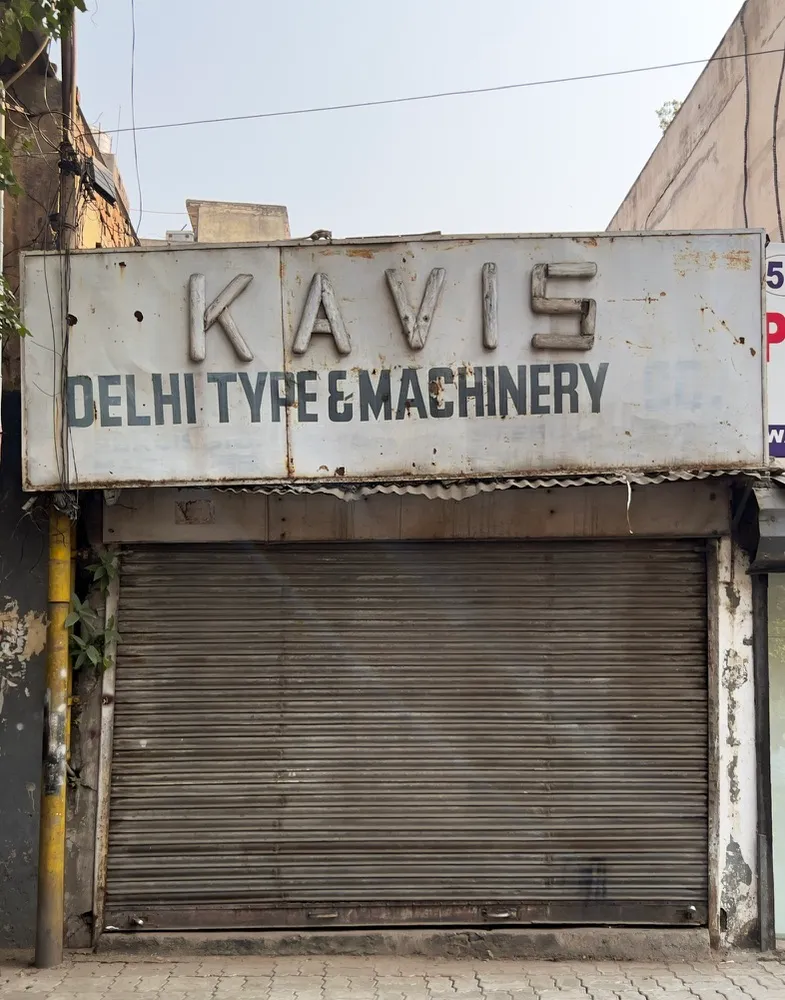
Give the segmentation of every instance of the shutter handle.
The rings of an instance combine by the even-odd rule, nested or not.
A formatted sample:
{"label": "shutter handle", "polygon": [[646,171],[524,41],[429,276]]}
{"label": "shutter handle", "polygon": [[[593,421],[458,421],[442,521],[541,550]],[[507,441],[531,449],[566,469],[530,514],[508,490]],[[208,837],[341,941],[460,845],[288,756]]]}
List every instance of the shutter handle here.
{"label": "shutter handle", "polygon": [[338,913],[336,912],[321,913],[317,912],[308,912],[308,919],[325,920],[330,920],[338,918]]}
{"label": "shutter handle", "polygon": [[497,911],[486,911],[486,917],[493,919],[505,919],[509,918],[514,915],[508,910],[501,910]]}

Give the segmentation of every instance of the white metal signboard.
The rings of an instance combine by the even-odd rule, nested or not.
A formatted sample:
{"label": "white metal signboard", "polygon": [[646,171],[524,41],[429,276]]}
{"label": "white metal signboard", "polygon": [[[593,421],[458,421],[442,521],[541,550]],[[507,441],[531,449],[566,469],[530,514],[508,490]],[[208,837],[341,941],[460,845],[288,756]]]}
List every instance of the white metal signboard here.
{"label": "white metal signboard", "polygon": [[768,383],[768,430],[769,452],[773,464],[785,467],[785,244],[772,244],[766,248],[766,348]]}
{"label": "white metal signboard", "polygon": [[466,237],[100,251],[72,254],[65,279],[58,256],[34,254],[25,257],[23,374],[25,483],[28,488],[237,483],[301,480],[425,479],[609,472],[616,470],[724,469],[758,467],[765,462],[762,369],[762,236],[751,234]]}

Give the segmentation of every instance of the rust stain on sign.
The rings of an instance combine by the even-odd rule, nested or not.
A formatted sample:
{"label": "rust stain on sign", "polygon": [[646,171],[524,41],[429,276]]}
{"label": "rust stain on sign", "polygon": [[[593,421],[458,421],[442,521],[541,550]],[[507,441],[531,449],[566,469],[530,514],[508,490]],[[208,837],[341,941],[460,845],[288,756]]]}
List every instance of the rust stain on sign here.
{"label": "rust stain on sign", "polygon": [[[433,379],[429,383],[429,393],[439,404],[441,400],[445,385],[443,376]],[[437,451],[434,448],[434,453]]]}
{"label": "rust stain on sign", "polygon": [[734,270],[747,271],[752,267],[752,259],[749,251],[741,249],[732,249],[722,253],[691,250],[680,252],[674,256],[674,265],[679,276],[685,277],[688,272],[704,270],[714,270],[718,267]]}
{"label": "rust stain on sign", "polygon": [[748,250],[732,250],[728,251],[722,255],[726,262],[728,268],[739,270],[749,270],[752,265],[751,256]]}
{"label": "rust stain on sign", "polygon": [[375,256],[374,251],[366,247],[361,246],[359,247],[351,247],[346,249],[347,256],[355,258],[363,258],[371,260]]}

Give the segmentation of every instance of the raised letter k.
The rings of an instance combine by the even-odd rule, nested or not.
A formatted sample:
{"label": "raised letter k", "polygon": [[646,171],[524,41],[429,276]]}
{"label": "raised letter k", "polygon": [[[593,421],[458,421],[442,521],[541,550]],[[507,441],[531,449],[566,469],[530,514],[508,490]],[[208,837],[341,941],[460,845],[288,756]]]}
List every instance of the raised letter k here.
{"label": "raised letter k", "polygon": [[206,304],[206,279],[204,274],[191,274],[189,282],[189,303],[190,359],[196,363],[204,362],[206,355],[206,333],[215,322],[220,325],[238,357],[245,362],[253,361],[253,354],[239,330],[229,310],[231,303],[242,293],[252,280],[252,275],[242,274],[232,279],[207,307]]}

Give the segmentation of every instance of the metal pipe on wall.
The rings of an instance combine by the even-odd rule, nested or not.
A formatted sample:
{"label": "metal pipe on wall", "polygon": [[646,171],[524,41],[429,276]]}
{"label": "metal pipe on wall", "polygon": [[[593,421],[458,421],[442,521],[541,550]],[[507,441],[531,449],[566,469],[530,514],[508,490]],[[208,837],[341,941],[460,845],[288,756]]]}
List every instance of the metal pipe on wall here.
{"label": "metal pipe on wall", "polygon": [[[70,763],[71,755],[71,739],[72,709],[74,701],[73,690],[73,673],[69,661],[66,719],[66,764]],[[70,589],[69,598],[75,592],[76,564],[77,549],[76,544],[76,524],[72,522],[70,533]]]}
{"label": "metal pipe on wall", "polygon": [[[68,734],[68,705],[70,694],[69,630],[66,625],[72,590],[72,521],[54,502],[50,510],[49,533],[49,583],[47,647],[47,689],[44,716],[44,748],[39,841],[39,861],[35,964],[39,969],[52,967],[62,963],[64,944],[65,847]],[[75,30],[73,23],[62,38],[62,132],[60,172],[59,249],[66,252],[76,247],[76,179],[71,165],[76,107],[76,69]],[[63,434],[63,467],[67,467],[67,439]],[[67,294],[66,272],[64,268],[60,274]],[[67,366],[67,351],[63,351],[62,364]]]}
{"label": "metal pipe on wall", "polygon": [[68,690],[68,676],[70,670],[68,632],[66,621],[70,608],[71,558],[71,522],[69,517],[53,506],[50,513],[49,532],[49,577],[46,679],[46,696],[44,712],[44,751],[40,814],[37,921],[36,930],[35,965],[39,968],[49,968],[62,963],[64,939],[64,896],[66,797],[66,721]]}
{"label": "metal pipe on wall", "polygon": [[[0,275],[4,274],[4,221],[5,199],[5,191],[0,189]],[[0,141],[5,141],[6,131],[6,89],[2,82],[0,82]]]}
{"label": "metal pipe on wall", "polygon": [[[5,208],[5,190],[0,189],[0,277],[4,276],[4,230]],[[6,90],[4,84],[0,81],[0,141],[5,142],[6,130]],[[2,374],[0,371],[0,393],[2,390]],[[0,426],[0,443],[2,439],[2,426]]]}
{"label": "metal pipe on wall", "polygon": [[59,249],[64,252],[77,248],[77,178],[68,160],[74,156],[73,148],[78,110],[77,105],[76,74],[76,27],[73,22],[68,33],[63,36],[61,45],[62,71],[62,123],[60,176],[59,227]]}

